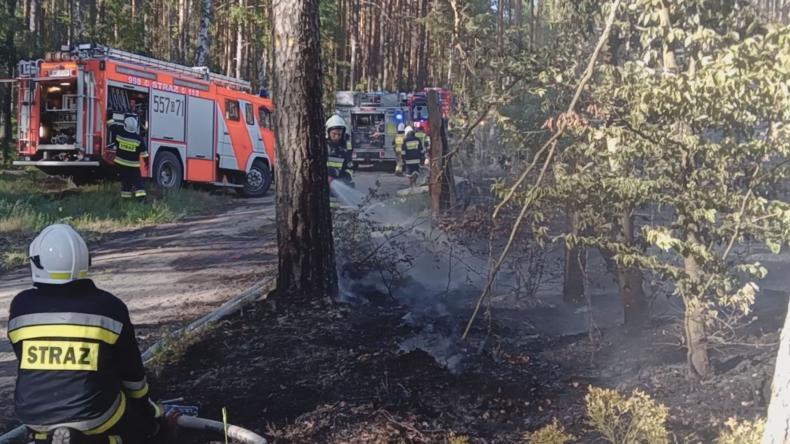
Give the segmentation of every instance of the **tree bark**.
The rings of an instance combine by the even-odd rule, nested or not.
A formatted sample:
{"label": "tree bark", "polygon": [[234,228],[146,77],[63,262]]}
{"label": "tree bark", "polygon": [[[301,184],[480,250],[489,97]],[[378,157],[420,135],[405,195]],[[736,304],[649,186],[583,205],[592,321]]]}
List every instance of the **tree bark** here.
{"label": "tree bark", "polygon": [[[12,126],[12,89],[9,83],[0,84],[3,98],[2,105],[3,128],[2,151],[4,164],[10,162],[11,158]],[[15,26],[16,21],[13,18],[8,25],[6,30],[4,46],[5,64],[8,76],[12,77],[16,59],[16,52],[14,44]],[[6,12],[8,16],[14,18],[16,14],[16,8],[17,4],[16,0],[6,0]]]}
{"label": "tree bark", "polygon": [[[573,304],[581,304],[584,300],[585,285],[584,282],[584,270],[586,267],[586,255],[583,247],[578,246],[574,246],[570,248],[565,247],[564,266],[563,293],[563,299],[566,303]],[[571,229],[571,234],[576,237],[579,235],[579,216],[577,212],[569,210],[568,222]]]}
{"label": "tree bark", "polygon": [[[243,60],[242,53],[244,44],[243,33],[243,20],[240,15],[237,20],[236,46],[235,61],[235,77],[239,79],[241,78],[242,64]],[[238,0],[238,5],[240,10],[244,11],[244,0]]]}
{"label": "tree bark", "polygon": [[440,136],[442,123],[441,112],[438,101],[438,93],[434,90],[429,90],[427,96],[427,101],[430,127],[432,131],[430,146],[425,148],[426,150],[430,149],[430,173],[429,188],[431,199],[431,207],[434,220],[438,220],[441,210],[442,191],[441,178],[443,171],[443,144]]}
{"label": "tree bark", "polygon": [[790,442],[790,305],[789,305],[779,345],[772,384],[772,393],[767,415],[767,420],[763,436],[762,444],[782,444]]}
{"label": "tree bark", "polygon": [[[707,316],[705,308],[700,299],[705,295],[696,296],[684,295],[685,312],[684,324],[687,346],[687,360],[689,368],[689,376],[694,379],[708,379],[713,373],[709,358],[707,347],[707,341],[706,320]],[[684,269],[689,279],[699,282],[701,271],[698,263],[692,256],[684,257]],[[686,241],[692,244],[698,244],[697,233],[697,227],[693,224],[689,224],[686,228]]]}
{"label": "tree bark", "polygon": [[274,68],[273,91],[277,109],[288,111],[275,113],[277,144],[277,215],[279,262],[278,296],[293,299],[312,300],[337,296],[337,284],[326,164],[327,150],[324,133],[324,116],[322,104],[322,77],[319,23],[319,0],[276,0],[274,4]]}
{"label": "tree bark", "polygon": [[[629,331],[637,332],[642,329],[648,318],[647,305],[643,287],[643,276],[641,270],[635,266],[625,267],[617,264],[617,276],[618,286],[620,291],[624,313],[624,324]],[[624,211],[620,218],[620,229],[623,242],[630,245],[634,245],[634,234],[633,217],[630,211]]]}
{"label": "tree bark", "polygon": [[210,34],[209,32],[213,18],[213,9],[212,0],[203,0],[201,17],[195,61],[196,66],[207,66],[209,61],[210,38]]}

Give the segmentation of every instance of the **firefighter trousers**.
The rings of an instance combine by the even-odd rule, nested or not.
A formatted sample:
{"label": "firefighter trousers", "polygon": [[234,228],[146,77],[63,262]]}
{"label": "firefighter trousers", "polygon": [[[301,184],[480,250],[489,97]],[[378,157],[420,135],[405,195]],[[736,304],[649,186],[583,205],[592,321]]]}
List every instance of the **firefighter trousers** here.
{"label": "firefighter trousers", "polygon": [[[123,415],[114,426],[102,434],[90,435],[79,434],[72,439],[72,444],[152,444],[164,442],[164,433],[160,433],[163,421],[155,419],[149,416],[148,409],[143,403],[128,402]],[[52,438],[51,433],[40,434],[34,433],[35,444],[50,444]]]}
{"label": "firefighter trousers", "polygon": [[129,167],[120,165],[120,177],[122,185],[121,190],[121,197],[124,198],[132,198],[130,197],[142,198],[146,197],[146,193],[140,171],[139,167]]}

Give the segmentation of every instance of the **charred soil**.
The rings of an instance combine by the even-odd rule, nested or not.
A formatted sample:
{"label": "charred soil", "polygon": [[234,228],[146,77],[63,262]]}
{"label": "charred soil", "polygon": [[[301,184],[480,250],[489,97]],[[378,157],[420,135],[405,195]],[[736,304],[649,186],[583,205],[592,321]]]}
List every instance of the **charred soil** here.
{"label": "charred soil", "polygon": [[[478,327],[467,347],[462,346],[463,370],[451,372],[422,349],[404,350],[402,342],[425,328],[408,324],[408,308],[390,302],[364,305],[304,306],[298,309],[280,307],[264,300],[225,321],[199,341],[187,347],[177,363],[167,367],[151,379],[160,400],[184,395],[188,402],[200,405],[202,416],[219,418],[222,407],[228,408],[230,422],[253,429],[276,442],[526,442],[523,435],[557,418],[583,442],[592,442],[597,436],[584,422],[584,397],[590,385],[616,388],[626,393],[639,387],[670,408],[669,430],[684,442],[711,442],[727,417],[751,418],[764,413],[773,360],[775,332],[752,337],[754,346],[719,356],[719,376],[702,384],[686,379],[683,349],[667,342],[670,323],[656,321],[637,339],[616,328],[592,337],[585,334],[553,338],[543,337],[525,325],[497,321],[496,310],[490,324]],[[460,326],[467,320],[467,312],[452,319]]]}

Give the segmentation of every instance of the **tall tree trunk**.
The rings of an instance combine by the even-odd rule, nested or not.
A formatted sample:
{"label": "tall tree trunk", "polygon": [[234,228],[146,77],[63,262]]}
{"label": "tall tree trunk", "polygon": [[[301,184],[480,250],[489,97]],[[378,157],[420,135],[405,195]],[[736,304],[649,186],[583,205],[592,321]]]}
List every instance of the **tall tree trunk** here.
{"label": "tall tree trunk", "polygon": [[41,8],[41,0],[31,0],[31,2],[28,20],[29,25],[28,27],[29,31],[33,34],[35,41],[36,47],[40,46],[40,35],[38,26],[40,18]]}
{"label": "tall tree trunk", "polygon": [[[643,288],[643,276],[641,270],[635,266],[626,267],[619,265],[617,267],[617,279],[622,301],[624,313],[624,322],[627,329],[636,332],[642,329],[648,317],[647,306],[646,300]],[[634,245],[634,234],[633,217],[630,211],[624,211],[620,218],[621,241],[627,244]]]}
{"label": "tall tree trunk", "polygon": [[[6,163],[10,162],[11,156],[12,127],[12,91],[11,84],[7,83],[0,84],[3,99],[2,103],[3,131],[2,146],[3,162]],[[7,27],[4,42],[5,67],[8,77],[12,77],[16,59],[16,49],[14,43],[14,37],[16,30],[15,21],[17,0],[6,0],[5,5],[7,14],[11,19]]]}
{"label": "tall tree trunk", "polygon": [[[701,302],[702,295],[695,297],[691,295],[684,295],[685,312],[684,323],[685,337],[687,345],[687,359],[689,367],[689,376],[695,379],[708,379],[713,373],[708,354],[707,343],[708,339],[706,325],[707,314],[705,306]],[[684,269],[689,279],[698,282],[701,276],[700,266],[692,256],[684,257]],[[686,241],[692,245],[699,244],[696,225],[690,223],[686,228]]]}
{"label": "tall tree trunk", "polygon": [[[565,247],[564,266],[563,293],[563,299],[566,303],[575,304],[581,304],[584,300],[585,285],[584,280],[584,271],[586,267],[586,252],[584,248],[577,245],[570,248]],[[580,233],[579,227],[580,223],[579,218],[579,214],[575,211],[569,210],[568,222],[573,236],[578,237]]]}
{"label": "tall tree trunk", "polygon": [[203,0],[202,5],[202,11],[198,36],[198,43],[196,51],[195,64],[198,66],[208,66],[209,60],[210,38],[210,33],[211,23],[213,19],[213,7],[212,0]]}
{"label": "tall tree trunk", "polygon": [[277,109],[289,111],[275,113],[277,143],[277,215],[279,260],[278,293],[281,297],[304,299],[318,299],[337,296],[337,284],[326,164],[327,150],[324,134],[324,124],[320,35],[319,26],[319,0],[274,1],[274,77],[273,94]]}
{"label": "tall tree trunk", "polygon": [[789,304],[779,346],[772,383],[772,393],[767,415],[767,420],[763,436],[762,444],[784,444],[790,442],[790,306]]}
{"label": "tall tree trunk", "polygon": [[[244,21],[241,15],[237,19],[236,46],[235,58],[236,62],[235,67],[235,77],[240,79],[243,59],[243,55],[242,53],[244,44],[243,31],[243,25]],[[243,11],[245,6],[244,4],[244,0],[238,0],[238,5],[241,11]]]}
{"label": "tall tree trunk", "polygon": [[187,0],[179,0],[178,7],[178,39],[177,54],[178,60],[182,63],[186,63],[186,52],[187,54],[186,46],[188,30],[187,17]]}
{"label": "tall tree trunk", "polygon": [[430,121],[431,135],[431,142],[429,147],[424,147],[425,151],[430,153],[430,171],[429,190],[431,198],[431,207],[434,220],[438,220],[441,210],[441,201],[442,195],[441,176],[443,172],[443,154],[441,137],[436,137],[440,135],[442,121],[440,108],[438,102],[438,93],[434,90],[429,90],[427,96],[428,113]]}

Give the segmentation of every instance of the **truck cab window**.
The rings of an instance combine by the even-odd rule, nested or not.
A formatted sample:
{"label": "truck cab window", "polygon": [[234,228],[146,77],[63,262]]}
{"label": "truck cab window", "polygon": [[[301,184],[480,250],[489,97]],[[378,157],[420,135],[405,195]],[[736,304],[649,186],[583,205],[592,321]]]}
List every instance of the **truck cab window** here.
{"label": "truck cab window", "polygon": [[234,121],[240,121],[240,107],[238,101],[234,100],[226,99],[225,103],[226,115],[226,119]]}
{"label": "truck cab window", "polygon": [[272,128],[271,113],[264,107],[259,107],[259,125],[264,128],[270,129]]}
{"label": "truck cab window", "polygon": [[254,117],[253,108],[251,104],[247,103],[245,105],[245,113],[246,123],[249,125],[254,125]]}

